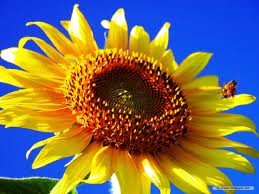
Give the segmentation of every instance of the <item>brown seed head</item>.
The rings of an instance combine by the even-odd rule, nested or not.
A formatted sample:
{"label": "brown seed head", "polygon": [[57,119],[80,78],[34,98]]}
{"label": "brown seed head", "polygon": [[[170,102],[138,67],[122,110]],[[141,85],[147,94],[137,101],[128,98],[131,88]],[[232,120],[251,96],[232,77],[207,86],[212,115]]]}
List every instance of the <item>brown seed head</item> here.
{"label": "brown seed head", "polygon": [[103,142],[104,145],[109,145],[119,149],[126,149],[135,154],[146,152],[150,153],[154,153],[168,149],[171,145],[175,143],[177,137],[187,133],[187,124],[190,119],[190,115],[186,101],[179,87],[170,75],[162,71],[162,64],[158,64],[154,59],[141,54],[133,53],[129,55],[128,51],[105,49],[107,50],[100,50],[93,54],[86,57],[83,63],[79,63],[73,67],[70,74],[66,80],[64,93],[68,104],[77,118],[78,123],[92,131],[94,140]]}

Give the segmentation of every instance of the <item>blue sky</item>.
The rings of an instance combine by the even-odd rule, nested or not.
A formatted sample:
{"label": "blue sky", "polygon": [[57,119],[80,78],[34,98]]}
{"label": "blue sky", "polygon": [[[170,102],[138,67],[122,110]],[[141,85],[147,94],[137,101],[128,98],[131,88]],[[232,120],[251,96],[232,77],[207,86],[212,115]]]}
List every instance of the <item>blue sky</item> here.
{"label": "blue sky", "polygon": [[[97,42],[101,48],[104,43],[104,30],[99,23],[103,19],[109,19],[116,10],[121,7],[125,9],[127,19],[130,28],[136,25],[143,25],[153,38],[165,21],[171,22],[170,40],[169,47],[173,49],[177,61],[180,62],[189,54],[196,51],[207,51],[215,54],[209,64],[201,75],[219,75],[221,85],[233,79],[238,81],[237,93],[249,93],[259,97],[258,85],[259,33],[259,2],[256,0],[249,0],[245,1],[241,0],[229,1],[221,0],[213,1],[199,0],[191,1],[183,0],[179,1],[171,0],[161,0],[157,1],[151,0],[98,0],[92,1],[80,0],[76,1],[70,0],[14,0],[10,1],[6,0],[0,0],[0,24],[1,28],[0,41],[0,49],[16,46],[19,39],[24,36],[37,36],[44,37],[43,33],[35,27],[25,27],[25,23],[29,21],[44,21],[52,24],[63,30],[59,23],[60,20],[69,19],[72,11],[73,6],[76,2],[80,4],[80,8],[87,18],[94,32]],[[60,178],[64,170],[63,166],[69,159],[59,161],[37,170],[32,170],[31,166],[33,159],[36,155],[37,151],[33,153],[31,158],[27,161],[25,158],[25,154],[32,144],[50,136],[50,134],[46,134],[30,130],[15,128],[10,128],[6,129],[0,126],[1,133],[0,138],[0,176],[13,177],[46,176]],[[223,171],[231,177],[234,185],[239,186],[255,186],[256,191],[247,191],[247,193],[259,193],[259,173],[253,175],[249,175],[234,171],[224,169]],[[258,101],[250,105],[236,108],[229,112],[243,114],[249,117],[258,125],[259,121],[258,116]],[[259,146],[258,139],[251,134],[243,133],[231,135],[230,138],[254,146],[259,150]],[[80,193],[97,193],[108,194],[109,183],[102,185],[86,185],[78,189]],[[0,91],[1,95],[15,88],[2,84],[0,84]],[[248,157],[255,166],[259,169],[259,160]],[[174,194],[183,193],[172,185]],[[11,66],[1,59],[0,64],[10,67]],[[153,189],[154,194],[159,192],[155,189]],[[241,191],[240,191],[236,194],[246,193]],[[29,48],[35,48],[32,44]]]}

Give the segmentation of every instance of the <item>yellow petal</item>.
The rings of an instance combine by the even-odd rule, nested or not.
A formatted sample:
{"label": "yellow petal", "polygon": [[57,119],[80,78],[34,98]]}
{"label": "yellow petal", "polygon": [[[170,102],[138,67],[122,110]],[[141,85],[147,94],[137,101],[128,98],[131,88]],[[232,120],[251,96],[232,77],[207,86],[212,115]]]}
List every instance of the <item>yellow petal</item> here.
{"label": "yellow petal", "polygon": [[163,69],[165,69],[165,71],[169,74],[173,74],[171,73],[175,72],[178,67],[178,66],[174,58],[174,56],[172,50],[169,50],[165,51],[161,59],[160,60],[161,64],[162,62]]}
{"label": "yellow petal", "polygon": [[195,111],[194,114],[203,114],[205,113],[210,114],[214,112],[213,109],[214,108],[208,109],[206,109],[206,108],[198,110],[199,107],[197,99],[198,99],[204,102],[201,103],[206,103],[203,101],[208,101],[212,104],[221,100],[221,87],[217,86],[208,86],[204,87],[189,89],[183,89],[181,88],[185,96],[188,101],[188,104],[191,109]]}
{"label": "yellow petal", "polygon": [[102,20],[101,23],[101,24],[105,29],[109,29],[110,27],[110,21],[106,20]]}
{"label": "yellow petal", "polygon": [[219,111],[223,111],[228,110],[240,105],[244,105],[249,104],[255,101],[256,99],[256,97],[248,94],[239,94],[241,95],[237,95],[233,97],[229,98],[222,99],[221,103],[217,104],[216,106],[216,110]]}
{"label": "yellow petal", "polygon": [[63,70],[52,61],[48,58],[36,52],[22,48],[8,48],[10,49],[3,50],[1,53],[1,58],[2,58],[8,62],[12,63],[33,74],[41,77],[56,78],[64,79],[65,74],[64,70]]}
{"label": "yellow petal", "polygon": [[13,69],[6,69],[5,67],[1,66],[0,67],[0,82],[6,83],[17,87],[24,88],[37,88],[41,87],[52,88],[56,88],[60,87],[63,83],[63,82],[64,81],[55,79],[39,77],[30,73],[21,70]]}
{"label": "yellow petal", "polygon": [[141,155],[140,157],[140,161],[146,176],[147,177],[159,188],[161,193],[166,194],[170,194],[170,184],[166,176],[159,167],[155,160],[154,160],[153,156],[149,155]]}
{"label": "yellow petal", "polygon": [[106,146],[106,147],[101,148],[96,154],[93,159],[92,164],[91,171],[90,175],[88,179],[83,181],[83,182],[93,184],[100,184],[104,183],[110,179],[113,173],[112,164],[112,149],[110,146]]}
{"label": "yellow petal", "polygon": [[28,22],[26,25],[28,26],[35,25],[42,29],[46,35],[58,50],[64,55],[73,55],[77,56],[79,52],[78,51],[77,49],[69,39],[58,30],[54,27],[46,23],[42,22]]}
{"label": "yellow petal", "polygon": [[183,84],[187,83],[193,80],[205,67],[209,61],[212,56],[212,54],[211,53],[201,52],[195,52],[197,53],[193,53],[186,58],[184,60],[180,65],[176,72],[175,72],[174,76],[178,83]]}
{"label": "yellow petal", "polygon": [[193,98],[188,98],[188,101],[194,113],[199,115],[208,114],[212,114],[218,112],[225,111],[233,108],[237,106],[249,104],[255,101],[257,97],[247,94],[242,94],[236,95],[233,97],[221,99],[218,97],[222,94],[215,95],[217,94],[215,94],[210,96],[202,95],[204,96],[193,95]]}
{"label": "yellow petal", "polygon": [[28,41],[32,41],[36,43],[48,57],[52,59],[54,62],[62,67],[62,65],[69,67],[69,65],[68,63],[60,53],[47,43],[41,39],[34,37],[25,37],[21,39],[20,39],[18,47],[21,48],[23,48]]}
{"label": "yellow petal", "polygon": [[166,22],[160,30],[153,41],[151,42],[150,47],[150,56],[155,58],[156,59],[160,59],[163,55],[163,54],[166,49],[168,45],[169,37],[169,33],[170,23]]}
{"label": "yellow petal", "polygon": [[[175,160],[176,160],[179,165],[180,168],[184,169],[194,175],[199,177],[200,179],[205,181],[208,185],[217,186],[232,186],[232,183],[228,177],[222,172],[216,168],[209,165],[203,162],[202,162],[190,154],[187,153],[182,149],[178,146],[173,146],[170,152],[170,156]],[[234,191],[228,190],[224,191],[230,194],[234,193]]]}
{"label": "yellow petal", "polygon": [[215,114],[208,116],[197,116],[193,115],[192,120],[190,124],[191,128],[190,127],[190,132],[196,134],[200,136],[211,137],[217,137],[224,136],[237,132],[242,132],[244,131],[249,132],[256,133],[255,128],[255,124],[248,118],[242,115],[234,114],[220,113],[222,114]]}
{"label": "yellow petal", "polygon": [[51,141],[47,143],[47,144],[40,152],[37,156],[32,165],[32,168],[35,169],[39,168],[55,161],[66,157],[72,156],[79,153],[84,149],[85,149],[90,142],[92,136],[91,134],[86,132],[87,131],[82,131],[74,136],[73,136],[66,138],[60,138],[54,139]]}
{"label": "yellow petal", "polygon": [[123,9],[118,9],[114,15],[112,17],[108,34],[107,45],[108,48],[114,48],[126,50],[128,45],[128,28],[127,23],[125,18],[125,14]]}
{"label": "yellow petal", "polygon": [[121,191],[119,183],[117,178],[115,174],[113,174],[111,178],[111,187],[110,192],[113,194],[121,194]]}
{"label": "yellow petal", "polygon": [[143,175],[141,175],[141,194],[150,194],[151,192],[151,182],[148,178]]}
{"label": "yellow petal", "polygon": [[181,87],[184,90],[188,90],[198,88],[214,87],[218,87],[219,85],[219,81],[218,76],[212,76],[208,75],[210,76],[204,76],[197,78],[192,81],[185,84]]}
{"label": "yellow petal", "polygon": [[71,190],[85,178],[87,174],[91,171],[91,167],[92,159],[101,147],[101,145],[97,143],[93,142],[88,146],[84,152],[75,159],[68,165],[66,170],[62,178],[52,190],[49,194],[66,194]]}
{"label": "yellow petal", "polygon": [[256,172],[253,166],[247,159],[240,155],[229,151],[224,150],[212,149],[206,148],[197,144],[193,143],[188,140],[185,139],[181,139],[180,144],[183,148],[185,150],[193,154],[201,160],[216,167],[230,168],[246,173],[252,173]]}
{"label": "yellow petal", "polygon": [[96,50],[97,49],[97,45],[94,38],[93,33],[87,21],[84,16],[80,11],[78,8],[80,6],[76,4],[73,11],[70,23],[69,24],[68,31],[74,43],[75,42],[76,43],[83,54],[87,54],[92,52]]}
{"label": "yellow petal", "polygon": [[64,132],[57,135],[44,140],[38,142],[33,145],[26,153],[26,159],[28,159],[30,154],[33,150],[43,146],[54,140],[68,138],[73,136],[77,134],[83,130],[82,128],[77,125],[73,126],[72,127],[65,130],[64,131]]}
{"label": "yellow petal", "polygon": [[5,109],[8,108],[12,108],[16,107],[23,108],[28,108],[41,111],[44,110],[56,110],[64,108],[68,107],[67,106],[64,97],[63,93],[57,92],[57,91],[45,88],[33,89],[34,88],[29,88],[27,89],[17,90],[0,97],[0,107]]}
{"label": "yellow petal", "polygon": [[70,21],[68,20],[63,20],[59,22],[61,23],[61,24],[65,29],[66,30],[68,31],[70,23]]}
{"label": "yellow petal", "polygon": [[141,188],[140,182],[141,184],[141,182],[138,170],[131,156],[127,151],[119,150],[114,150],[113,153],[113,168],[119,182],[121,191],[121,194],[140,194]]}
{"label": "yellow petal", "polygon": [[130,43],[129,48],[130,52],[134,52],[143,53],[147,55],[149,53],[149,49],[150,39],[148,34],[144,29],[144,28],[140,26],[136,26],[132,28],[130,35]]}
{"label": "yellow petal", "polygon": [[238,142],[232,141],[226,138],[222,137],[208,137],[194,136],[190,136],[189,139],[198,144],[205,147],[212,148],[232,148],[241,153],[244,154],[248,155],[252,157],[258,158],[259,156],[259,152],[254,148],[244,144]]}
{"label": "yellow petal", "polygon": [[5,125],[5,127],[19,127],[36,130],[46,132],[56,132],[61,131],[69,127],[74,123],[76,122],[76,120],[69,109],[64,109],[53,111],[46,111],[36,112],[33,110],[24,108],[23,110],[19,109],[15,109],[9,108],[10,109],[5,109],[0,111],[0,124]]}
{"label": "yellow petal", "polygon": [[197,100],[207,100],[217,101],[221,99],[222,97],[221,91],[222,89],[219,85],[217,76],[212,76],[208,75],[210,76],[204,76],[197,78],[192,81],[185,84],[181,86],[181,88],[186,97],[191,104],[193,101],[194,106],[199,106]]}
{"label": "yellow petal", "polygon": [[208,189],[207,185],[197,176],[188,172],[184,169],[179,166],[179,164],[178,164],[167,155],[161,154],[159,154],[157,160],[162,169],[164,170],[168,177],[171,182],[177,187],[183,191],[187,193],[204,194],[209,194],[210,192]]}

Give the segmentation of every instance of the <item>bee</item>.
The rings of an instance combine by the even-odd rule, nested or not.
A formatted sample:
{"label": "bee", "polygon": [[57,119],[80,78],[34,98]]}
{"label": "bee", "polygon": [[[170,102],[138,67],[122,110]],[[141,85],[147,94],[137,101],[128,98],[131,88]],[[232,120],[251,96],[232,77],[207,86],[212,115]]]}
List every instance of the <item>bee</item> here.
{"label": "bee", "polygon": [[234,97],[234,96],[236,93],[236,89],[237,81],[233,80],[232,80],[226,84],[223,85],[222,90],[222,95],[224,98],[233,97]]}

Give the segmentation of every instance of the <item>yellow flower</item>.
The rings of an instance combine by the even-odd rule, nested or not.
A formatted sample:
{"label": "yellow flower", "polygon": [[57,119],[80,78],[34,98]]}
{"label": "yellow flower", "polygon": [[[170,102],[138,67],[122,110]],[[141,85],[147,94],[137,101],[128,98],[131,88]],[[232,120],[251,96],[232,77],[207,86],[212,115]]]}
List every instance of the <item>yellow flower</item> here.
{"label": "yellow flower", "polygon": [[[222,112],[240,105],[248,104],[254,101],[256,97],[246,94],[241,94],[234,97],[222,99],[217,76],[204,76],[196,78],[206,65],[211,57],[212,53],[198,52],[189,55],[179,66],[176,62],[172,50],[167,50],[170,24],[165,23],[152,42],[147,32],[140,26],[133,27],[128,38],[128,28],[123,9],[119,9],[113,16],[110,21],[106,20],[102,21],[102,25],[109,31],[104,50],[97,47],[91,28],[76,4],[70,20],[60,22],[68,32],[71,40],[51,25],[41,22],[28,22],[28,26],[35,25],[42,29],[53,44],[55,49],[43,40],[35,37],[25,37],[20,40],[18,48],[11,48],[1,51],[1,57],[5,60],[18,66],[22,70],[0,67],[0,81],[22,88],[0,97],[0,123],[8,127],[21,127],[56,134],[52,137],[37,143],[27,152],[27,158],[33,149],[44,146],[33,163],[32,168],[39,168],[62,158],[75,156],[67,166],[63,177],[50,194],[66,194],[80,182],[94,184],[99,184],[108,181],[115,172],[122,194],[149,194],[151,183],[155,184],[160,190],[162,194],[170,194],[170,182],[186,193],[211,193],[207,185],[220,186],[232,186],[231,180],[216,167],[231,168],[247,173],[255,173],[254,168],[246,158],[238,154],[220,148],[232,148],[241,153],[254,157],[259,157],[259,153],[255,149],[244,144],[229,140],[223,136],[237,132],[246,131],[256,134],[254,123],[245,116]],[[41,48],[45,55],[23,48],[28,41],[33,41]]]}

